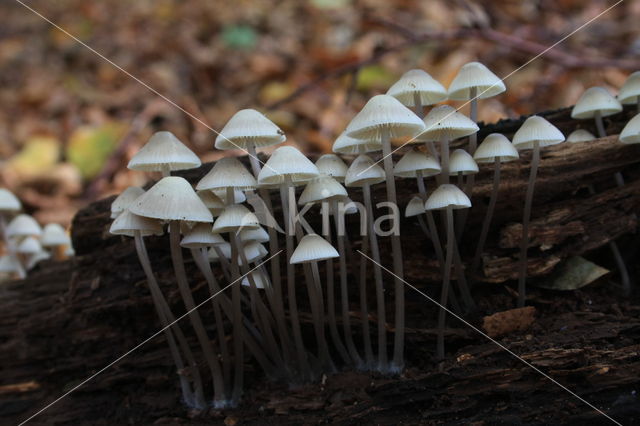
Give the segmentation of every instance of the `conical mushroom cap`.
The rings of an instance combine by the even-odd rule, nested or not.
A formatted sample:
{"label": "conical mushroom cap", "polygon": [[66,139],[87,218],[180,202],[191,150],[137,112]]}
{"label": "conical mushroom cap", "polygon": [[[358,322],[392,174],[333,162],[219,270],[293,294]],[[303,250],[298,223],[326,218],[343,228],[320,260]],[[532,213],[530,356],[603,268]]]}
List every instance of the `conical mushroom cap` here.
{"label": "conical mushroom cap", "polygon": [[463,149],[457,149],[451,154],[450,159],[449,167],[450,175],[457,175],[460,173],[464,175],[473,174],[480,172],[478,166],[471,155]]}
{"label": "conical mushroom cap", "polygon": [[197,191],[197,194],[202,201],[205,205],[212,213],[212,214],[217,215],[225,206],[223,200],[219,197],[212,191]]}
{"label": "conical mushroom cap", "polygon": [[0,212],[15,212],[20,211],[22,207],[21,203],[15,195],[10,191],[4,188],[0,188]]}
{"label": "conical mushroom cap", "polygon": [[23,239],[18,245],[15,252],[22,254],[34,254],[42,251],[42,247],[40,243],[36,238],[30,236]]}
{"label": "conical mushroom cap", "polygon": [[226,157],[217,161],[210,171],[200,180],[196,186],[196,191],[225,189],[230,187],[242,191],[255,189],[257,185],[256,179],[238,159],[234,157]]}
{"label": "conical mushroom cap", "polygon": [[420,197],[414,196],[409,202],[406,207],[405,212],[405,217],[411,217],[418,216],[425,213],[425,202]]}
{"label": "conical mushroom cap", "polygon": [[20,237],[35,236],[40,237],[42,234],[42,230],[40,226],[33,217],[26,214],[20,214],[10,221],[6,229],[6,234],[8,238]]}
{"label": "conical mushroom cap", "polygon": [[447,99],[447,91],[442,85],[426,72],[420,69],[414,69],[408,71],[395,83],[390,87],[387,93],[397,99],[404,105],[410,107],[415,107],[415,94],[417,93],[423,106],[432,105],[443,101]]}
{"label": "conical mushroom cap", "polygon": [[332,148],[333,152],[343,154],[355,154],[373,152],[382,150],[382,144],[380,140],[362,139],[354,138],[346,135],[344,131],[335,141]]}
{"label": "conical mushroom cap", "polygon": [[448,93],[449,99],[456,100],[471,100],[471,88],[476,87],[477,91],[476,96],[481,99],[492,97],[504,92],[506,89],[504,82],[484,65],[478,62],[471,62],[462,66],[458,73],[451,83],[448,89]]}
{"label": "conical mushroom cap", "polygon": [[109,232],[114,235],[123,235],[133,237],[136,231],[140,231],[141,236],[156,235],[163,235],[163,228],[158,220],[136,215],[126,209],[117,217],[111,225]]}
{"label": "conical mushroom cap", "polygon": [[425,116],[424,120],[425,130],[421,134],[416,137],[416,140],[423,141],[440,141],[445,137],[449,140],[453,140],[473,134],[479,130],[477,124],[461,113],[457,111],[452,107],[447,105],[442,105],[434,108]]}
{"label": "conical mushroom cap", "polygon": [[640,71],[637,71],[628,76],[628,77],[623,85],[620,89],[618,96],[619,102],[623,104],[636,104],[638,101],[638,97],[640,97]]}
{"label": "conical mushroom cap", "polygon": [[244,229],[239,233],[239,237],[241,241],[245,242],[254,241],[260,243],[268,242],[270,239],[268,232],[262,227],[258,227],[254,229]]}
{"label": "conical mushroom cap", "polygon": [[470,200],[465,193],[456,186],[452,184],[442,184],[430,195],[425,203],[425,210],[442,210],[447,208],[458,209],[470,208],[471,204]]}
{"label": "conical mushroom cap", "polygon": [[22,267],[20,263],[16,257],[12,255],[4,255],[0,257],[0,273],[17,273],[22,271]]}
{"label": "conical mushroom cap", "polygon": [[[263,245],[255,241],[251,241],[244,245],[244,253],[247,259],[247,263],[253,263],[258,261],[266,256],[268,252]],[[240,256],[238,256],[238,264],[242,265],[243,263]]]}
{"label": "conical mushroom cap", "polygon": [[376,95],[367,102],[363,108],[352,120],[345,131],[347,135],[354,138],[372,140],[381,140],[382,129],[386,129],[390,138],[405,136],[414,136],[424,130],[424,125],[419,117],[401,103],[395,98],[389,95]]}
{"label": "conical mushroom cap", "polygon": [[360,155],[352,162],[347,172],[345,179],[345,187],[361,187],[367,184],[373,185],[384,181],[386,177],[384,170],[378,165],[367,155]]}
{"label": "conical mushroom cap", "polygon": [[329,176],[321,176],[310,181],[306,186],[300,196],[298,202],[301,205],[323,201],[328,201],[346,198],[348,195],[346,189],[336,180]]}
{"label": "conical mushroom cap", "polygon": [[228,204],[240,204],[246,202],[246,195],[240,190],[234,190],[234,199],[229,201],[227,199],[227,189],[212,189],[213,194],[221,200],[225,206]]}
{"label": "conical mushroom cap", "polygon": [[428,177],[436,175],[441,172],[441,167],[438,161],[433,157],[425,153],[415,149],[408,150],[394,167],[394,175],[399,177],[408,178],[413,178],[417,177],[417,172],[421,171],[423,177]]}
{"label": "conical mushroom cap", "polygon": [[507,137],[498,133],[493,133],[488,135],[477,148],[472,158],[478,163],[494,163],[497,156],[501,162],[506,162],[516,160],[519,158],[519,154],[517,150]]}
{"label": "conical mushroom cap", "polygon": [[226,242],[219,234],[215,234],[212,232],[211,225],[206,223],[200,223],[195,226],[185,233],[180,243],[181,246],[185,248],[194,249],[214,246],[226,243]]}
{"label": "conical mushroom cap", "polygon": [[318,176],[319,172],[316,166],[305,156],[297,149],[291,146],[282,146],[275,150],[259,174],[258,178],[258,182],[269,185],[274,184],[282,184],[285,180],[285,176],[289,177],[293,186],[301,185]]}
{"label": "conical mushroom cap", "polygon": [[159,181],[144,194],[131,204],[129,208],[131,212],[137,215],[167,221],[177,220],[191,222],[212,222],[213,218],[211,213],[200,199],[189,183],[184,178],[178,177],[170,176],[164,178]]}
{"label": "conical mushroom cap", "polygon": [[308,234],[303,237],[297,247],[292,254],[289,263],[294,264],[316,262],[333,258],[339,257],[338,253],[332,245],[317,234]]}
{"label": "conical mushroom cap", "polygon": [[51,247],[58,246],[67,245],[71,243],[70,238],[64,228],[60,225],[55,223],[51,223],[46,225],[43,230],[43,233],[41,237],[41,243],[43,247]]}
{"label": "conical mushroom cap", "polygon": [[263,289],[269,287],[270,285],[269,279],[265,275],[258,271],[252,271],[243,278],[241,282],[242,285],[247,287],[251,286],[251,281],[250,283],[249,274],[253,278],[253,282],[254,282],[257,289]]}
{"label": "conical mushroom cap", "polygon": [[572,143],[578,143],[591,141],[596,139],[595,135],[588,131],[584,129],[577,129],[568,135],[566,141]]}
{"label": "conical mushroom cap", "polygon": [[151,172],[159,172],[166,168],[170,171],[184,170],[196,168],[200,166],[201,162],[197,155],[188,148],[170,132],[166,131],[161,131],[154,134],[150,139],[133,157],[130,161],[127,167],[132,170]]}
{"label": "conical mushroom cap", "polygon": [[221,131],[216,138],[215,144],[215,148],[220,150],[239,149],[247,149],[250,143],[254,144],[256,148],[261,148],[279,144],[286,140],[284,132],[274,123],[261,113],[253,109],[243,109],[234,114]]}
{"label": "conical mushroom cap", "polygon": [[137,187],[128,187],[120,194],[115,198],[111,205],[111,218],[113,219],[117,217],[121,212],[128,208],[133,201],[134,201],[145,192],[143,188]]}
{"label": "conical mushroom cap", "polygon": [[254,213],[244,206],[239,204],[227,206],[213,224],[212,232],[217,233],[235,232],[242,229],[254,229],[260,226],[258,219]]}
{"label": "conical mushroom cap", "polygon": [[619,136],[620,142],[627,144],[633,144],[640,143],[640,114],[637,114],[627,123],[621,132]]}
{"label": "conical mushroom cap", "polygon": [[573,108],[570,116],[575,119],[589,119],[594,118],[596,112],[600,112],[601,116],[604,117],[612,115],[622,111],[622,105],[605,89],[601,87],[591,87],[584,92]]}
{"label": "conical mushroom cap", "polygon": [[345,178],[348,167],[344,161],[338,156],[334,154],[324,154],[317,160],[315,164],[320,174],[330,176],[337,180],[339,182],[344,182],[344,178]]}
{"label": "conical mushroom cap", "polygon": [[209,249],[208,253],[208,257],[209,261],[214,262],[219,262],[220,260],[217,253],[216,249],[219,250],[226,259],[231,259],[231,247],[230,243],[226,242],[222,244],[217,245],[213,248]]}
{"label": "conical mushroom cap", "polygon": [[542,117],[534,115],[528,118],[516,132],[513,137],[513,145],[519,150],[526,149],[530,149],[534,147],[534,142],[538,142],[539,147],[544,147],[554,145],[561,143],[565,140],[564,135],[552,124]]}

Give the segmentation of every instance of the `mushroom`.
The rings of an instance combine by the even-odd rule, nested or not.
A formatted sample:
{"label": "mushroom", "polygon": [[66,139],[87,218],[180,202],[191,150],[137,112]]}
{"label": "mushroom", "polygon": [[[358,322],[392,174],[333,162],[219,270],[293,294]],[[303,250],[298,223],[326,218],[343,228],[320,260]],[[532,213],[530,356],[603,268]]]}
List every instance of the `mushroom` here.
{"label": "mushroom", "polygon": [[[195,306],[184,265],[184,261],[180,244],[180,222],[203,223],[209,223],[213,221],[212,215],[186,180],[180,177],[167,176],[163,178],[130,205],[130,211],[136,215],[168,222],[169,226],[171,256],[175,275],[182,298],[189,315],[190,320],[203,351],[213,379],[214,387],[214,406],[221,407],[228,405],[225,393],[224,380],[219,361],[216,356],[214,344],[208,337],[200,316]],[[235,381],[231,404],[237,404],[242,385],[242,354],[234,353],[240,364],[240,372],[236,371],[236,379],[240,375],[240,380]],[[242,324],[234,324],[233,326],[242,327]]]}
{"label": "mushroom", "polygon": [[[121,209],[119,214],[111,225],[109,232],[115,235],[122,235],[134,238],[137,256],[145,274],[155,307],[165,334],[178,374],[184,400],[187,405],[199,409],[204,409],[206,405],[204,397],[201,376],[192,352],[186,339],[179,326],[175,324],[176,320],[155,278],[146,248],[143,237],[149,235],[163,235],[163,228],[159,221],[132,214],[127,208],[134,200],[129,200],[128,204],[124,203],[120,205]],[[184,353],[194,384],[194,389],[191,389],[188,376],[184,374],[185,366],[180,350]]]}
{"label": "mushroom", "polygon": [[[296,148],[289,146],[283,146],[275,150],[259,174],[258,179],[259,184],[279,188],[285,224],[287,260],[287,285],[290,310],[291,322],[300,371],[303,378],[309,378],[311,374],[303,341],[299,321],[296,297],[295,282],[295,272],[293,266],[289,261],[294,250],[293,243],[294,234],[301,233],[299,223],[294,223],[297,212],[294,187],[304,184],[319,175],[317,167],[310,161]],[[307,282],[310,288],[311,283]]]}
{"label": "mushroom", "polygon": [[44,251],[39,241],[35,238],[31,236],[27,236],[20,241],[15,247],[15,251],[22,263],[26,268],[28,270],[35,266],[35,262],[33,262],[33,258],[41,252]]}
{"label": "mushroom", "polygon": [[[344,183],[348,187],[358,187],[362,188],[365,211],[364,218],[366,233],[374,262],[374,276],[376,291],[378,327],[378,358],[377,369],[382,372],[388,371],[389,367],[387,352],[386,333],[386,312],[384,292],[384,285],[381,267],[381,259],[377,236],[374,231],[373,210],[370,187],[385,180],[385,172],[368,156],[361,153],[352,163],[347,172]],[[368,311],[363,313],[363,321],[366,326],[363,330],[366,339],[368,335]],[[361,296],[363,308],[366,311],[366,286],[361,286]],[[361,267],[361,283],[366,283],[366,270]],[[371,360],[367,359],[368,367],[372,369]],[[365,339],[365,348],[371,343]]]}
{"label": "mushroom", "polygon": [[[422,216],[427,212],[424,208],[424,204],[425,200],[418,196],[414,196],[407,204],[405,208],[405,217],[417,217],[420,226],[423,232],[426,236],[430,238],[430,232]],[[444,261],[441,262],[444,263]]]}
{"label": "mushroom", "polygon": [[637,105],[637,112],[640,113],[640,71],[636,71],[628,76],[622,87],[621,87],[617,97],[619,102],[624,105]]}
{"label": "mushroom", "polygon": [[332,245],[318,235],[314,234],[308,234],[303,237],[288,261],[294,265],[296,264],[307,263],[311,265],[313,281],[311,288],[313,294],[312,309],[312,313],[315,311],[314,315],[315,319],[314,323],[321,363],[325,366],[329,366],[331,362],[328,352],[321,315],[323,311],[321,303],[322,298],[321,293],[321,281],[317,262],[340,256]]}
{"label": "mushroom", "polygon": [[523,216],[523,223],[520,253],[520,260],[518,290],[518,307],[524,307],[526,295],[527,254],[529,239],[528,230],[531,212],[535,180],[537,175],[538,166],[540,161],[540,148],[558,144],[565,140],[564,135],[554,126],[543,118],[535,115],[528,118],[516,132],[513,137],[513,146],[519,150],[528,149],[533,149],[532,160],[525,198],[525,202]]}
{"label": "mushroom", "polygon": [[175,171],[191,169],[199,167],[201,163],[200,159],[176,137],[171,132],[165,131],[155,132],[149,140],[130,160],[127,167],[132,170],[148,172],[161,172],[163,177],[169,176],[171,171]]}
{"label": "mushroom", "polygon": [[[424,119],[424,106],[434,105],[447,99],[447,91],[442,85],[426,72],[420,69],[414,69],[408,71],[395,83],[388,89],[387,94],[392,96],[399,100],[405,106],[414,108],[415,113],[420,119]],[[427,150],[434,158],[438,159],[438,153],[432,141],[427,141],[426,146]]]}
{"label": "mushroom", "polygon": [[493,133],[486,137],[478,147],[473,157],[477,163],[485,164],[489,164],[493,163],[493,183],[489,203],[482,224],[481,230],[471,268],[471,274],[474,275],[477,271],[480,265],[482,252],[488,233],[496,203],[500,181],[500,175],[501,163],[517,160],[519,157],[518,151],[514,146],[503,134]]}
{"label": "mushroom", "polygon": [[43,247],[50,248],[53,252],[56,260],[62,260],[66,259],[65,250],[71,243],[71,239],[63,227],[59,224],[51,223],[44,227],[40,242]]}
{"label": "mushroom", "polygon": [[640,113],[632,118],[625,126],[622,130],[619,136],[620,142],[626,144],[635,144],[640,143]]}
{"label": "mushroom", "polygon": [[622,112],[622,105],[605,89],[601,87],[591,87],[584,92],[574,106],[571,113],[571,117],[575,119],[594,119],[597,129],[599,138],[602,138],[607,136],[602,118]]}
{"label": "mushroom", "polygon": [[[346,189],[335,179],[326,175],[321,175],[308,183],[298,199],[299,205],[319,203],[332,207],[336,231],[336,237],[338,244],[340,271],[341,304],[345,338],[347,342],[347,347],[343,343],[338,332],[335,311],[335,301],[333,270],[333,258],[327,259],[327,306],[330,332],[335,346],[345,363],[352,363],[361,364],[362,361],[355,347],[351,332],[349,311],[346,258],[344,239],[344,233],[340,226],[340,218],[337,203],[346,199],[348,195]],[[331,243],[331,233],[330,226],[323,226],[323,234],[327,241]]]}
{"label": "mushroom", "polygon": [[111,214],[111,219],[115,219],[134,201],[145,192],[143,188],[132,186],[126,188],[123,192],[118,195],[111,204],[110,208]]}
{"label": "mushroom", "polygon": [[[9,251],[10,243],[7,233],[7,223],[6,225],[7,216],[17,213],[22,209],[21,201],[10,191],[4,188],[0,188],[0,233],[6,250]],[[6,266],[10,269],[16,267],[14,256],[10,256],[5,262]],[[18,261],[18,269],[15,273],[18,275],[20,279],[24,278],[26,275],[23,268]]]}
{"label": "mushroom", "polygon": [[12,275],[14,275],[21,279],[25,277],[20,274],[24,274],[24,269],[20,261],[16,258],[15,254],[7,254],[0,257],[0,273],[6,274],[11,278]]}
{"label": "mushroom", "polygon": [[578,129],[568,134],[566,141],[572,143],[577,143],[591,141],[597,139],[592,133],[587,130],[583,129]]}
{"label": "mushroom", "polygon": [[446,249],[445,264],[443,274],[443,281],[440,302],[440,308],[438,318],[438,325],[437,348],[436,355],[439,360],[444,359],[444,328],[446,313],[445,308],[447,303],[451,268],[454,255],[455,239],[453,215],[453,210],[471,208],[471,203],[466,194],[453,184],[443,184],[438,187],[429,197],[425,203],[425,210],[445,210],[446,234],[447,234],[446,243]]}
{"label": "mushroom", "polygon": [[[347,135],[353,138],[380,141],[382,145],[383,162],[386,178],[385,180],[388,200],[392,205],[397,206],[396,188],[393,173],[393,161],[391,155],[391,138],[406,136],[413,137],[424,131],[425,127],[421,119],[392,96],[388,95],[377,95],[370,99],[356,116],[352,120],[345,131]],[[395,324],[394,353],[391,371],[400,372],[404,365],[404,293],[402,253],[398,222],[396,229],[391,235],[392,254],[395,279]]]}
{"label": "mushroom", "polygon": [[324,154],[318,158],[315,164],[320,174],[329,176],[333,178],[338,182],[343,183],[347,172],[348,167],[342,159],[338,156],[334,154]]}

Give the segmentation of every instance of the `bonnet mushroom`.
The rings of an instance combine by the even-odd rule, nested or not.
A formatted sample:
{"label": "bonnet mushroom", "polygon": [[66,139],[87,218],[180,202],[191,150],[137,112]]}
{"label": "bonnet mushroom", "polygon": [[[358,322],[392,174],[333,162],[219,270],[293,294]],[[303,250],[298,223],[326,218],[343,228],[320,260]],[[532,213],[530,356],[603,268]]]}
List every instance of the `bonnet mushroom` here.
{"label": "bonnet mushroom", "polygon": [[131,170],[150,172],[161,172],[163,177],[169,176],[171,171],[175,171],[191,169],[199,167],[201,163],[200,159],[176,137],[171,132],[165,131],[161,131],[155,133],[143,147],[132,157],[127,166]]}
{"label": "bonnet mushroom", "polygon": [[588,142],[597,139],[592,133],[587,130],[583,129],[578,129],[568,134],[566,141],[572,143]]}
{"label": "bonnet mushroom", "polygon": [[555,145],[561,143],[565,140],[564,136],[558,129],[545,119],[535,115],[528,118],[516,132],[513,137],[513,146],[519,150],[528,149],[533,149],[532,159],[529,177],[527,186],[523,216],[523,223],[520,253],[520,259],[518,289],[518,307],[525,306],[526,294],[527,254],[529,240],[528,230],[532,205],[535,181],[540,160],[540,148]]}
{"label": "bonnet mushroom", "polygon": [[617,97],[619,102],[624,105],[637,105],[637,112],[640,113],[640,71],[636,71],[629,75],[620,90]]}
{"label": "bonnet mushroom", "polygon": [[64,228],[60,225],[52,222],[44,227],[40,242],[43,247],[51,249],[53,252],[56,260],[62,260],[66,258],[65,252],[67,247],[71,244],[71,240]]}
{"label": "bonnet mushroom", "polygon": [[126,188],[123,192],[118,195],[111,204],[110,208],[111,214],[110,218],[115,219],[134,201],[145,192],[143,188],[132,186]]}
{"label": "bonnet mushroom", "polygon": [[605,88],[599,87],[591,87],[584,92],[576,103],[571,112],[571,117],[575,119],[594,119],[597,129],[599,138],[602,138],[607,136],[602,118],[622,112],[622,106]]}

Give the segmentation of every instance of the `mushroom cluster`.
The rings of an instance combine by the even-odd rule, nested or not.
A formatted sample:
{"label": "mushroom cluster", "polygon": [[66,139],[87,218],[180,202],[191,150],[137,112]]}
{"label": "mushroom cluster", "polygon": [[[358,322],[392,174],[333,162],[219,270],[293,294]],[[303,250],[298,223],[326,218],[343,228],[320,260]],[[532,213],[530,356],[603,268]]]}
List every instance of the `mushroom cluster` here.
{"label": "mushroom cluster", "polygon": [[[517,304],[524,305],[526,298],[527,253],[534,188],[542,148],[564,142],[566,137],[544,117],[530,116],[515,133],[511,142],[504,134],[489,134],[478,146],[477,101],[506,91],[503,82],[482,64],[475,62],[464,65],[447,89],[422,70],[410,70],[385,94],[372,97],[335,141],[332,154],[322,155],[314,164],[295,147],[288,145],[277,147],[264,163],[255,151],[281,144],[287,139],[278,126],[258,111],[246,108],[232,116],[214,142],[217,149],[247,151],[250,169],[236,157],[221,158],[194,186],[171,172],[199,167],[199,158],[169,132],[157,132],[129,162],[130,169],[163,174],[150,189],[128,188],[112,203],[112,233],[132,237],[173,359],[185,403],[194,408],[236,406],[244,391],[244,367],[250,354],[269,378],[300,385],[346,367],[394,375],[404,369],[405,291],[400,212],[396,192],[396,179],[416,179],[416,192],[404,209],[405,217],[416,217],[434,252],[442,278],[437,319],[436,359],[445,358],[446,311],[467,314],[477,309],[468,280],[482,275],[483,253],[499,193],[501,164],[520,159],[519,151],[532,149],[528,184],[524,197]],[[145,247],[145,238],[161,234],[167,231],[176,285],[192,326],[189,331],[175,321],[176,315],[156,277]],[[469,269],[461,256],[466,219],[472,207],[475,176],[483,164],[493,168],[492,189]],[[603,118],[622,109],[617,100],[598,88],[586,92],[583,98],[601,102],[597,105],[575,105],[574,118],[593,118],[600,137],[606,135]],[[194,292],[194,275],[187,272],[183,250],[188,250],[197,271],[207,284],[207,299]],[[619,138],[624,143],[640,143],[640,114],[629,123]],[[638,76],[633,73],[621,94],[623,103],[639,103]],[[595,136],[579,128],[567,138],[572,143],[590,141]],[[470,103],[470,117],[448,105],[438,103],[450,100]],[[394,141],[412,145],[394,165]],[[193,333],[198,347],[190,347],[186,334]],[[356,216],[347,228],[347,214]],[[208,402],[207,389],[214,389]],[[308,212],[315,220],[304,219]]]}

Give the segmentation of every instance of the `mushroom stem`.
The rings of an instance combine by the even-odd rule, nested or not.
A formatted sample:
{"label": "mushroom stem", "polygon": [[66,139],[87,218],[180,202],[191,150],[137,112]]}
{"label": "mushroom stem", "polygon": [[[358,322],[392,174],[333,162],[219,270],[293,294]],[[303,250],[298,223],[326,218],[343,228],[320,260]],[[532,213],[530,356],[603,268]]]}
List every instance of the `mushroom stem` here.
{"label": "mushroom stem", "polygon": [[324,323],[324,308],[323,295],[319,271],[317,262],[311,262],[311,268],[313,280],[314,282],[309,287],[310,297],[316,301],[311,303],[312,309],[315,319],[315,324],[316,339],[318,346],[318,351],[320,362],[326,372],[336,371],[334,366],[327,347]]}
{"label": "mushroom stem", "polygon": [[417,218],[419,225],[425,236],[429,239],[431,239],[431,235],[424,218],[423,219],[422,215],[418,215]]}
{"label": "mushroom stem", "polygon": [[[470,118],[472,121],[477,123],[478,113],[478,100],[477,87],[470,87]],[[469,212],[469,209],[462,209],[457,215],[458,223],[457,230],[456,228],[458,242],[461,240],[466,224]],[[463,188],[462,184],[458,185],[470,199],[471,197],[475,183],[475,174],[468,174],[466,184]],[[469,148],[468,150],[469,154],[473,156],[477,148],[477,133],[469,134]]]}
{"label": "mushroom stem", "polygon": [[[233,281],[232,292],[233,337],[234,355],[235,366],[234,373],[234,383],[232,393],[232,403],[235,407],[241,398],[243,393],[244,367],[244,348],[243,341],[244,327],[242,323],[241,300],[241,289],[240,274],[237,259],[238,259],[239,251],[237,240],[234,233],[230,231],[231,257],[231,276]],[[227,188],[227,203],[233,203],[233,188]]]}
{"label": "mushroom stem", "polygon": [[389,369],[387,352],[386,311],[384,292],[384,284],[382,275],[382,271],[380,267],[381,261],[379,247],[373,224],[373,210],[371,196],[370,183],[365,183],[362,188],[363,192],[363,196],[366,212],[365,216],[367,233],[370,241],[371,252],[374,263],[374,275],[376,290],[378,325],[378,370],[383,372]]}
{"label": "mushroom stem", "polygon": [[292,187],[288,178],[285,183],[281,188],[281,200],[285,225],[286,239],[287,279],[287,288],[291,323],[298,361],[301,374],[303,381],[311,377],[311,373],[302,337],[297,305],[295,283],[295,272],[294,265],[289,262],[294,249],[294,237],[290,217],[289,206],[291,201],[289,198],[289,187]]}
{"label": "mushroom stem", "polygon": [[498,191],[499,189],[501,164],[499,155],[494,159],[494,168],[492,192],[491,192],[489,204],[483,220],[481,231],[476,250],[473,260],[471,270],[471,275],[474,276],[477,272],[480,265],[482,252],[485,244],[491,222],[497,199]]}
{"label": "mushroom stem", "polygon": [[[395,325],[394,348],[393,360],[391,370],[395,372],[401,371],[404,366],[404,328],[405,318],[404,295],[403,271],[402,248],[399,233],[393,232],[391,235],[391,248],[393,260],[393,266],[395,282]],[[391,145],[389,129],[384,126],[381,130],[381,138],[383,153],[387,195],[389,202],[397,206],[396,190],[393,169],[393,160],[391,156]],[[400,224],[396,223],[398,229]]]}
{"label": "mushroom stem", "polygon": [[594,115],[594,118],[599,138],[603,138],[607,136],[604,125],[603,119],[600,111],[596,111]]}
{"label": "mushroom stem", "polygon": [[440,176],[442,181],[440,183],[448,184],[450,181],[449,155],[449,141],[448,137],[444,131],[440,139],[441,150],[441,171]]}
{"label": "mushroom stem", "polygon": [[[367,293],[367,261],[362,257],[359,265],[360,269],[360,279],[359,286],[360,304],[363,335],[363,342],[365,358],[365,369],[373,368],[374,362],[374,358],[372,348],[370,332]],[[369,250],[369,239],[365,236],[362,241],[362,252],[366,254]]]}
{"label": "mushroom stem", "polygon": [[445,308],[447,303],[450,277],[451,264],[452,264],[455,240],[455,236],[453,230],[453,211],[450,206],[446,208],[445,217],[447,232],[446,256],[440,302],[440,308],[438,318],[437,352],[437,360],[443,360],[445,355],[444,344],[444,330],[446,314]]}
{"label": "mushroom stem", "polygon": [[343,324],[343,330],[348,351],[351,357],[356,364],[362,364],[362,360],[355,346],[352,335],[350,315],[349,314],[349,302],[348,283],[346,259],[346,240],[344,224],[344,217],[339,214],[338,202],[334,200],[332,204],[334,218],[334,222],[336,230],[336,238],[339,256],[341,303],[341,309]]}
{"label": "mushroom stem", "polygon": [[[175,324],[175,319],[161,291],[153,272],[144,241],[141,235],[140,231],[134,231],[134,237],[135,247],[139,261],[147,278],[147,283],[149,287],[155,307],[161,322],[162,327],[165,328],[165,335],[169,344],[171,354],[173,358],[177,368],[183,395],[187,404],[192,407],[200,409],[204,409],[206,405],[200,373],[196,361],[182,332],[177,324]],[[185,370],[185,366],[175,340],[173,333],[175,333],[181,348],[185,355],[189,367],[188,371],[192,374],[194,384],[195,398],[189,383],[188,377],[181,372]],[[169,324],[174,324],[168,328]]]}
{"label": "mushroom stem", "polygon": [[[425,115],[424,112],[424,108],[420,94],[417,91],[413,93],[413,95],[416,115],[421,119],[424,119]],[[437,160],[439,159],[439,155],[432,140],[425,142],[425,146],[428,152]]]}
{"label": "mushroom stem", "polygon": [[223,274],[225,278],[228,282],[232,282],[230,270],[231,269],[229,261],[221,249],[216,244],[212,247],[218,257]]}
{"label": "mushroom stem", "polygon": [[[338,352],[345,364],[349,364],[351,360],[348,352],[340,337],[337,327],[335,308],[335,290],[334,267],[333,257],[326,261],[327,287],[327,308],[330,333],[334,344]],[[326,225],[324,235],[325,239],[331,244],[331,227]],[[323,201],[323,210],[328,210],[328,203]],[[345,339],[350,335],[345,332]],[[342,264],[341,266],[341,275],[342,273]],[[344,300],[342,302],[344,306]]]}
{"label": "mushroom stem", "polygon": [[182,296],[185,307],[189,313],[188,315],[203,351],[206,360],[212,375],[214,387],[214,405],[218,407],[226,405],[224,387],[224,380],[219,363],[215,355],[216,353],[211,342],[208,337],[200,316],[196,309],[187,277],[184,266],[184,261],[180,245],[180,226],[178,221],[172,219],[169,223],[170,242],[171,254],[174,271],[180,292]]}
{"label": "mushroom stem", "polygon": [[523,219],[523,223],[520,253],[519,278],[518,285],[518,307],[524,307],[526,296],[526,283],[527,267],[528,263],[527,258],[529,239],[528,231],[530,219],[535,181],[537,174],[540,157],[540,147],[538,141],[533,141],[533,153],[531,167],[527,186]]}

